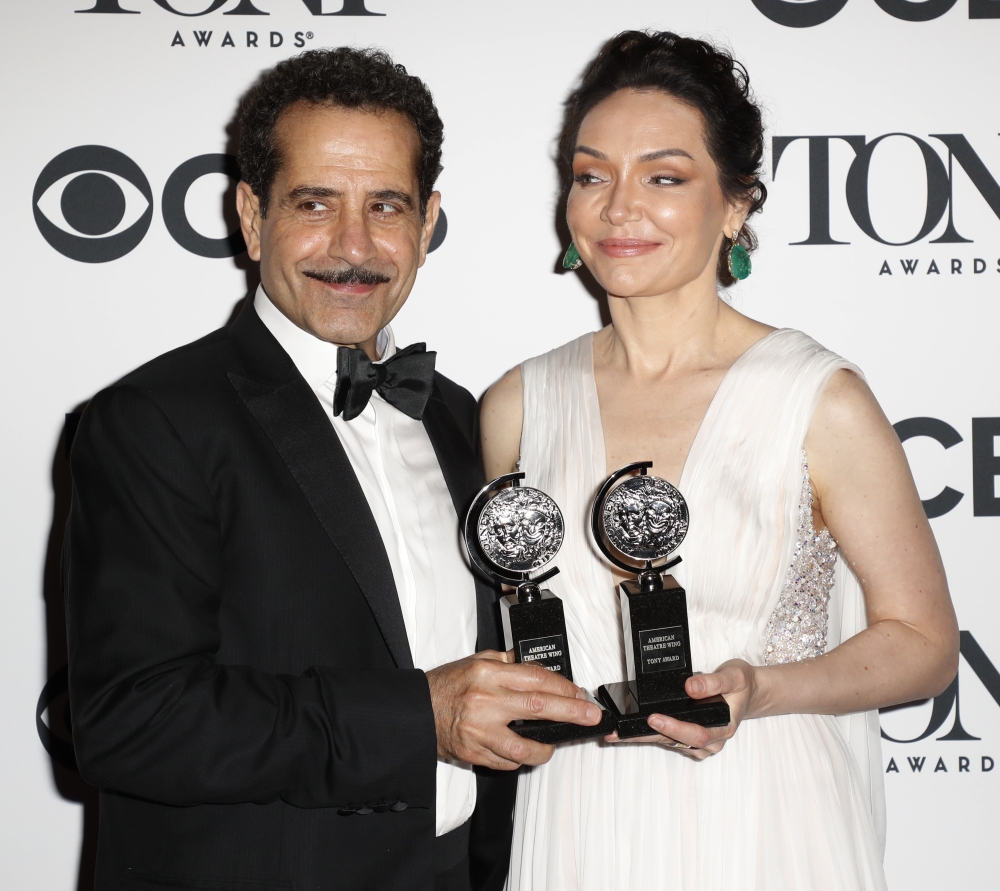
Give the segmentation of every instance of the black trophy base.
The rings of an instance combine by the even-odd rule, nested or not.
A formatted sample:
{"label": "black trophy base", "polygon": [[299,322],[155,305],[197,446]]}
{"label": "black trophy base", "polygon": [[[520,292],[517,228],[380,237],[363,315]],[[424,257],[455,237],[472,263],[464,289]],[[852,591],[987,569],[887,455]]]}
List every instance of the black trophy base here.
{"label": "black trophy base", "polygon": [[[597,725],[585,726],[567,722],[541,720],[516,720],[509,723],[508,727],[520,736],[546,744],[555,744],[600,736],[606,736],[614,732],[616,724],[614,715],[606,708],[602,708],[602,717]],[[592,698],[588,697],[595,704],[602,705]]]}
{"label": "black trophy base", "polygon": [[687,696],[667,700],[639,703],[629,682],[618,682],[600,686],[598,690],[598,698],[614,717],[615,724],[620,740],[655,734],[646,719],[653,714],[660,714],[707,727],[727,726],[730,721],[730,709],[724,698],[719,695],[701,699],[693,699]]}

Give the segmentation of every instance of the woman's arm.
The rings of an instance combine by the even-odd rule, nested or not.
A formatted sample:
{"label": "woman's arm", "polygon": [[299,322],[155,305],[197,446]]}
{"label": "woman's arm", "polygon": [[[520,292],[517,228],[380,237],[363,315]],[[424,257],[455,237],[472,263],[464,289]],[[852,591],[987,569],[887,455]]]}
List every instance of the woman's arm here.
{"label": "woman's arm", "polygon": [[714,673],[692,677],[687,683],[687,693],[698,698],[722,692],[730,703],[734,720],[727,728],[709,729],[667,718],[654,718],[649,722],[658,733],[701,750],[696,758],[719,751],[742,719],[790,713],[846,714],[937,695],[951,682],[957,670],[959,649],[958,628],[940,555],[918,496],[900,441],[865,383],[849,371],[837,372],[822,396],[805,441],[819,518],[830,530],[863,587],[869,627],[821,657],[784,665],[752,666],[740,659],[723,664]]}
{"label": "woman's arm", "polygon": [[523,417],[522,383],[520,367],[518,365],[492,386],[483,399],[480,422],[482,452],[485,476],[488,481],[516,470],[520,454],[520,445]]}
{"label": "woman's arm", "polygon": [[842,370],[832,378],[817,409],[805,443],[819,513],[863,586],[869,628],[818,659],[760,670],[759,692],[752,707],[755,715],[807,712],[839,714],[870,709],[937,695],[952,681],[958,668],[959,633],[940,554],[917,493],[901,443],[866,384],[854,374]]}

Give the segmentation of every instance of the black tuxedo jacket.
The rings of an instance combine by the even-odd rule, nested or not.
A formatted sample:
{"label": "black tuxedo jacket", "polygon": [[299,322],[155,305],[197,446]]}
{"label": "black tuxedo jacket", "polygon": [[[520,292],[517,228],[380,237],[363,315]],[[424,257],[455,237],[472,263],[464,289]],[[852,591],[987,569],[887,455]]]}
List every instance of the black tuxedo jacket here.
{"label": "black tuxedo jacket", "polygon": [[[426,676],[414,668],[391,570],[377,527],[348,458],[314,394],[249,303],[231,326],[155,360],[94,397],[84,414],[71,452],[74,487],[65,558],[71,703],[76,750],[82,776],[101,788],[97,891],[182,888],[224,891],[433,888],[436,736]],[[423,421],[461,518],[482,482],[475,454],[477,407],[470,393],[438,374]],[[514,776],[480,771],[470,853],[474,887],[499,888],[507,872]],[[496,591],[477,580],[479,648],[499,648]]]}

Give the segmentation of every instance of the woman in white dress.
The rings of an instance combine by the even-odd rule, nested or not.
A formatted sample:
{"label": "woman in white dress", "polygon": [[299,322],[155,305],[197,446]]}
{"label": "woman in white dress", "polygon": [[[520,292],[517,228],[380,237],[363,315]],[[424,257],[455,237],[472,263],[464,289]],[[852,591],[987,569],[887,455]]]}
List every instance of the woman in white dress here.
{"label": "woman in white dress", "polygon": [[703,42],[664,33],[627,32],[611,40],[590,65],[568,103],[560,157],[567,188],[567,220],[576,252],[608,295],[611,325],[516,367],[489,391],[483,406],[483,447],[488,479],[519,468],[561,505],[568,527],[552,589],[564,600],[576,682],[588,690],[625,676],[616,573],[589,540],[587,524],[592,499],[607,474],[632,461],[653,460],[653,473],[677,485],[690,506],[691,526],[674,574],[687,591],[695,676],[686,683],[690,696],[724,695],[733,714],[730,726],[712,730],[659,715],[649,718],[650,736],[639,741],[593,740],[561,745],[548,763],[521,773],[509,886],[514,891],[741,891],[836,891],[883,888],[884,806],[876,708],[939,694],[957,671],[958,633],[941,560],[897,438],[857,368],[800,332],[763,325],[736,312],[719,295],[755,245],[746,221],[767,195],[758,177],[764,136],[743,68],[725,53]]}

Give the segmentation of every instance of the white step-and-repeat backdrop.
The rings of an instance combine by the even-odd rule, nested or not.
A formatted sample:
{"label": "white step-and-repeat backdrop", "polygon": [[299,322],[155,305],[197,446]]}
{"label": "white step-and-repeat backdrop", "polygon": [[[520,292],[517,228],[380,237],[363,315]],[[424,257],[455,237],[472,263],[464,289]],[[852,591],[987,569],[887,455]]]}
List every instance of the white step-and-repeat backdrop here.
{"label": "white step-and-repeat backdrop", "polygon": [[758,225],[762,243],[751,278],[731,291],[735,306],[774,325],[799,327],[862,366],[905,446],[943,551],[963,631],[960,676],[942,697],[883,714],[889,831],[886,861],[891,888],[995,888],[995,833],[1000,805],[1000,487],[1000,110],[1000,0],[328,0],[4,0],[0,13],[4,187],[0,191],[3,296],[0,310],[3,621],[0,625],[0,886],[11,891],[87,890],[97,827],[94,795],[73,772],[66,739],[65,644],[57,563],[68,494],[65,416],[132,367],[224,324],[256,278],[234,231],[234,117],[239,96],[263,68],[304,48],[346,44],[381,45],[431,86],[446,124],[445,169],[440,181],[448,228],[395,327],[400,341],[425,340],[440,353],[440,368],[478,394],[511,365],[601,325],[599,305],[574,275],[557,275],[556,178],[552,160],[563,100],[587,60],[606,37],[625,28],[669,29],[726,43],[745,62],[767,114],[769,203]]}

